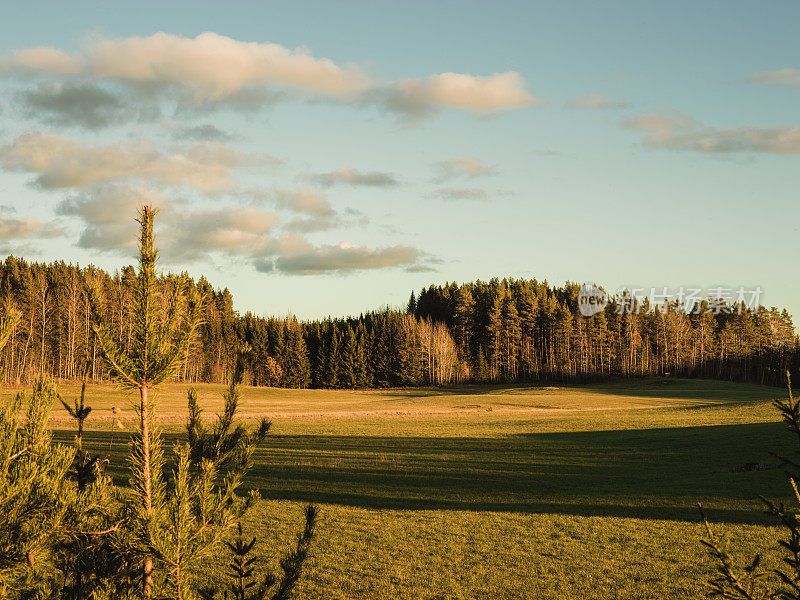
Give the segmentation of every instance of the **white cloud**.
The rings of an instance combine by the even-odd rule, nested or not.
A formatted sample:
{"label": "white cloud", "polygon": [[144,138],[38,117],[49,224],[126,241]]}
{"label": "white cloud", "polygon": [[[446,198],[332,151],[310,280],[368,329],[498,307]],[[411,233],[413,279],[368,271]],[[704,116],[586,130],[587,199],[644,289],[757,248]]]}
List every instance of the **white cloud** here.
{"label": "white cloud", "polygon": [[[259,208],[230,206],[222,208],[189,210],[186,203],[169,201],[157,191],[143,185],[110,183],[76,194],[57,205],[56,214],[79,218],[84,227],[78,240],[78,246],[96,250],[133,254],[137,231],[134,218],[139,207],[146,203],[161,209],[156,225],[162,260],[170,265],[209,260],[215,255],[250,263],[257,271],[304,275],[331,273],[343,274],[356,271],[398,267],[428,271],[436,259],[412,247],[399,245],[374,249],[352,243],[316,246],[300,233],[360,222],[365,218],[358,210],[346,210],[344,219],[335,215],[318,215],[306,210],[311,216],[281,224],[276,213]],[[31,221],[0,219],[0,234],[32,237],[37,224]],[[284,232],[276,236],[276,230],[282,227]]]}
{"label": "white cloud", "polygon": [[485,200],[488,196],[486,191],[482,189],[472,188],[443,188],[436,190],[435,195],[446,200]]}
{"label": "white cloud", "polygon": [[409,246],[399,245],[374,249],[356,244],[344,242],[337,245],[326,245],[314,247],[299,242],[295,239],[293,248],[283,247],[284,252],[272,260],[264,259],[256,262],[256,268],[264,272],[276,272],[293,275],[345,274],[359,271],[398,267],[410,268],[421,264],[425,257],[418,249]]}
{"label": "white cloud", "polygon": [[430,265],[426,264],[415,264],[409,266],[404,269],[405,272],[410,273],[422,273],[435,272],[437,269]]}
{"label": "white cloud", "polygon": [[0,214],[0,239],[4,240],[17,239],[40,238],[52,238],[62,234],[61,230],[29,217],[19,218],[11,218]]}
{"label": "white cloud", "polygon": [[282,223],[281,228],[287,232],[298,232],[307,233],[356,226],[364,226],[369,223],[369,218],[360,211],[353,208],[345,208],[341,213],[336,211],[325,197],[316,191],[305,188],[297,188],[292,190],[280,189],[269,191],[256,189],[247,191],[242,194],[258,202],[268,202],[277,208],[291,212],[298,216]]}
{"label": "white cloud", "polygon": [[277,221],[277,216],[270,211],[248,207],[223,207],[225,208],[193,211],[172,211],[167,221],[169,228],[162,237],[165,241],[164,252],[167,260],[200,260],[206,258],[209,253],[217,252],[233,256],[251,256],[261,254],[271,241],[270,233]]}
{"label": "white cloud", "polygon": [[242,42],[208,31],[192,39],[160,32],[150,36],[99,40],[74,57],[59,50],[45,47],[16,52],[2,61],[6,68],[55,74],[81,74],[97,80],[114,80],[130,84],[153,85],[177,85],[191,92],[198,102],[218,100],[234,96],[253,87],[267,84],[286,87],[344,100],[356,96],[369,85],[368,80],[352,67],[341,68],[327,58],[315,58],[304,48],[290,49],[275,43]]}
{"label": "white cloud", "polygon": [[788,68],[782,68],[775,70],[758,72],[752,75],[750,79],[752,82],[770,85],[800,86],[800,69]]}
{"label": "white cloud", "polygon": [[166,200],[161,193],[146,186],[111,183],[96,188],[90,191],[77,194],[62,201],[56,206],[56,214],[68,216],[76,216],[93,225],[106,225],[133,222],[138,207],[145,204],[162,207],[166,204]]}
{"label": "white cloud", "polygon": [[352,208],[348,208],[344,210],[342,216],[333,212],[329,214],[312,215],[300,218],[296,218],[284,223],[282,227],[284,231],[307,233],[329,230],[336,228],[346,228],[356,226],[364,227],[369,224],[370,219],[360,211]]}
{"label": "white cloud", "polygon": [[626,123],[628,127],[647,133],[643,141],[648,145],[675,149],[685,149],[708,153],[761,152],[792,155],[800,153],[800,127],[775,127],[771,128],[745,127],[722,129],[706,126],[682,114],[673,112],[662,115],[644,114]]}
{"label": "white cloud", "polygon": [[596,93],[590,93],[585,95],[571,99],[567,105],[573,108],[590,109],[605,109],[622,108],[629,105],[628,101],[624,99],[618,99],[612,98]]}
{"label": "white cloud", "polygon": [[255,203],[268,203],[277,208],[294,214],[295,216],[281,223],[281,229],[286,232],[298,232],[307,233],[356,226],[364,226],[369,223],[369,218],[360,211],[352,208],[345,208],[341,213],[335,210],[329,201],[319,192],[306,188],[266,190],[260,189],[250,189],[239,194]]}
{"label": "white cloud", "polygon": [[478,159],[470,157],[459,157],[451,160],[438,163],[434,166],[441,172],[437,178],[438,182],[461,177],[473,178],[493,174],[494,170]]}
{"label": "white cloud", "polygon": [[296,218],[284,223],[282,227],[284,231],[298,233],[309,233],[330,230],[336,228],[340,223],[339,218],[328,216],[312,216],[310,217]]}
{"label": "white cloud", "polygon": [[213,193],[227,190],[231,185],[231,169],[253,162],[252,157],[246,157],[234,149],[210,142],[198,143],[169,154],[163,153],[151,145],[143,143],[122,143],[103,146],[90,146],[62,136],[40,133],[28,133],[20,136],[12,143],[0,146],[0,162],[6,169],[36,173],[35,183],[44,189],[71,188],[87,188],[96,184],[123,179],[139,179],[172,186],[183,185],[205,193]]}
{"label": "white cloud", "polygon": [[161,235],[165,259],[169,261],[205,260],[215,253],[246,260],[258,271],[297,275],[344,274],[357,271],[399,267],[425,267],[438,261],[415,248],[399,245],[373,249],[355,243],[343,242],[337,245],[316,246],[298,232],[285,232],[276,237],[272,235],[278,218],[268,211],[252,208],[227,207],[223,209],[186,212],[172,211],[166,221],[169,227]]}
{"label": "white cloud", "polygon": [[424,79],[408,79],[395,82],[388,88],[385,103],[390,109],[412,117],[424,116],[435,108],[446,107],[484,114],[542,104],[543,101],[526,92],[524,79],[518,72],[510,71],[489,76],[477,76],[455,73],[443,73],[430,76]]}
{"label": "white cloud", "polygon": [[237,257],[251,257],[263,253],[271,244],[271,232],[278,220],[276,215],[270,211],[249,207],[229,207],[211,209],[189,210],[187,203],[168,199],[158,191],[146,185],[112,182],[76,194],[62,201],[56,208],[56,214],[78,218],[84,226],[77,243],[81,247],[105,251],[129,253],[136,247],[137,225],[134,220],[141,205],[148,204],[160,209],[159,216],[156,221],[157,233],[164,260],[170,262],[204,260],[214,253]]}
{"label": "white cloud", "polygon": [[150,36],[115,39],[97,39],[73,56],[51,46],[17,51],[0,58],[0,72],[42,77],[55,76],[114,83],[138,90],[144,95],[167,93],[178,100],[178,108],[195,109],[229,107],[250,109],[268,104],[289,94],[331,99],[340,103],[376,104],[410,117],[424,116],[439,108],[452,108],[483,114],[537,105],[542,101],[526,91],[524,78],[518,72],[510,71],[484,76],[448,72],[417,79],[382,82],[368,78],[354,65],[339,65],[326,58],[316,58],[305,48],[289,49],[279,44],[240,41],[212,32],[206,32],[191,38],[160,32]]}
{"label": "white cloud", "polygon": [[63,234],[63,230],[59,227],[45,223],[30,217],[13,218],[1,213],[17,213],[13,207],[2,205],[0,209],[0,256],[11,255],[21,256],[19,255],[31,256],[39,254],[39,250],[36,246],[29,243],[30,240],[55,238]]}
{"label": "white cloud", "polygon": [[29,49],[19,50],[6,57],[0,57],[0,72],[7,71],[18,71],[31,73],[40,72],[62,75],[69,75],[78,74],[81,70],[81,64],[80,60],[60,50],[50,47],[35,47]]}
{"label": "white cloud", "polygon": [[287,209],[295,212],[308,214],[320,217],[325,217],[333,215],[333,210],[329,201],[316,191],[305,188],[299,188],[294,190],[290,190],[280,189],[276,190],[273,196],[273,202],[280,208]]}
{"label": "white cloud", "polygon": [[356,186],[381,187],[389,187],[398,185],[398,182],[392,174],[388,173],[375,171],[363,172],[346,167],[342,167],[332,172],[306,175],[306,178],[322,186],[329,187],[335,184],[346,184]]}

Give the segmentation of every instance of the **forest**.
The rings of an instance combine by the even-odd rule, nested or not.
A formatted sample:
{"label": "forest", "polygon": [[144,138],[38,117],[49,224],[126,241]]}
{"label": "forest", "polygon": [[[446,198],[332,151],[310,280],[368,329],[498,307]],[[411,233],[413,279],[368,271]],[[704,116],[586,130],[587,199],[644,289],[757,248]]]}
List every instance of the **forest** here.
{"label": "forest", "polygon": [[[482,382],[575,382],[624,377],[660,375],[702,377],[782,386],[786,371],[800,367],[800,344],[789,312],[775,308],[736,306],[711,311],[706,303],[689,315],[674,304],[648,306],[646,301],[634,311],[620,311],[613,301],[600,314],[584,318],[578,309],[578,284],[568,283],[560,288],[532,279],[506,279],[431,286],[411,295],[407,307],[374,311],[356,317],[301,321],[292,316],[266,317],[250,313],[238,314],[230,290],[216,288],[203,277],[196,281],[184,274],[159,276],[160,300],[167,306],[176,290],[186,285],[203,318],[178,379],[187,382],[230,382],[238,364],[246,384],[298,388],[371,388]],[[136,273],[131,265],[112,275],[91,266],[82,268],[61,262],[42,264],[9,255],[0,267],[0,300],[7,315],[12,309],[22,313],[0,358],[4,383],[26,384],[42,373],[61,379],[77,379],[87,372],[92,380],[107,380],[110,374],[101,358],[91,310],[99,310],[125,345],[134,338],[133,304]],[[101,302],[93,309],[87,290],[98,289]]]}

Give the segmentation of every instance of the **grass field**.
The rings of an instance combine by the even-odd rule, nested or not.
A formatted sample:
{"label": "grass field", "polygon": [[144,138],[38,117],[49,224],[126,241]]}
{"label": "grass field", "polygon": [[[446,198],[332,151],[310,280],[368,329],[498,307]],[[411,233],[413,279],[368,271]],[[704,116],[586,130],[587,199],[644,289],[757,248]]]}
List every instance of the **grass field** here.
{"label": "grass field", "polygon": [[[474,386],[459,388],[345,392],[245,388],[241,414],[248,418],[271,416],[274,432],[260,450],[248,483],[265,498],[246,523],[264,553],[272,558],[289,543],[300,522],[303,502],[320,503],[322,515],[311,564],[298,595],[306,599],[627,598],[706,598],[706,580],[713,566],[701,547],[696,501],[703,501],[718,531],[745,553],[765,549],[767,566],[776,564],[775,532],[756,497],[787,498],[788,486],[769,451],[788,452],[791,440],[770,402],[785,395],[780,389],[698,380],[647,380],[575,387],[520,387]],[[115,479],[123,483],[127,432],[135,426],[128,396],[108,386],[90,386],[87,402],[95,408],[87,424],[91,450],[111,454]],[[169,439],[178,437],[186,417],[185,386],[171,385],[160,391],[161,422]],[[220,407],[222,386],[202,385],[198,390],[209,417]],[[73,435],[65,412],[59,406],[50,419],[58,441],[70,442]],[[111,408],[121,408],[124,430],[115,424]],[[65,399],[79,394],[77,385],[61,387]],[[745,463],[758,463],[760,470],[747,470]]]}

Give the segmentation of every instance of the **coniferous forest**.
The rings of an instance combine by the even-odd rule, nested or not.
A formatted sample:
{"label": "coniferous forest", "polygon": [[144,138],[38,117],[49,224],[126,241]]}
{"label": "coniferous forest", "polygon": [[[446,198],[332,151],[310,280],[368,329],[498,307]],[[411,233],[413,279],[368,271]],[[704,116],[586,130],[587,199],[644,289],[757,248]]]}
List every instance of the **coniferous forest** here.
{"label": "coniferous forest", "polygon": [[[705,306],[689,315],[672,305],[651,310],[646,302],[636,311],[620,311],[612,301],[600,315],[582,317],[577,306],[578,284],[553,287],[542,281],[517,279],[432,286],[412,294],[405,309],[386,309],[353,317],[299,322],[295,317],[267,317],[236,313],[230,291],[215,289],[203,276],[197,282],[183,275],[167,275],[160,278],[165,303],[182,284],[189,284],[193,298],[202,298],[203,324],[194,340],[189,359],[177,377],[186,382],[229,382],[240,360],[244,365],[244,381],[253,385],[301,388],[352,388],[439,385],[470,382],[555,382],[670,374],[782,385],[785,371],[800,365],[800,345],[790,316],[784,309],[735,307],[715,312]],[[132,301],[136,275],[132,266],[112,275],[92,267],[81,268],[63,263],[40,264],[9,256],[0,267],[0,298],[6,311],[15,309],[22,313],[0,358],[5,383],[28,383],[43,372],[64,379],[79,378],[86,370],[94,381],[108,379],[92,323],[92,308],[86,291],[92,286],[100,291],[102,317],[112,324],[122,343],[133,341]]]}

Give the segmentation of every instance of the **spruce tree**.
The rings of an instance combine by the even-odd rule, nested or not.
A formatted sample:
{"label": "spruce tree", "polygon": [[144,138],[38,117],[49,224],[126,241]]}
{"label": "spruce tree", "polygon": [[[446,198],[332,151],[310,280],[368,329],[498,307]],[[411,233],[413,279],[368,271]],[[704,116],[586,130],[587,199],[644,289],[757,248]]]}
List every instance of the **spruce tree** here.
{"label": "spruce tree", "polygon": [[[227,600],[229,590],[232,600],[287,600],[291,597],[302,571],[302,567],[308,556],[310,543],[313,538],[318,512],[315,506],[308,506],[305,510],[305,526],[303,532],[297,535],[294,549],[290,550],[280,564],[282,572],[280,580],[270,571],[256,580],[253,566],[257,559],[251,553],[256,542],[255,536],[248,542],[244,539],[241,523],[238,524],[238,534],[234,541],[227,544],[232,556],[228,573],[232,580],[227,590],[223,588],[223,598]],[[220,590],[213,587],[203,590],[204,599],[212,600]],[[270,592],[277,582],[277,588],[270,596]]]}
{"label": "spruce tree", "polygon": [[355,335],[354,373],[355,387],[361,388],[370,386],[370,382],[367,351],[369,343],[367,331],[362,318],[358,324]]}
{"label": "spruce tree", "polygon": [[90,458],[88,453],[83,449],[83,436],[84,424],[92,410],[90,406],[85,404],[85,400],[88,375],[88,370],[83,378],[79,400],[75,398],[74,407],[59,397],[60,402],[69,415],[76,421],[77,429],[75,441],[76,451],[73,463],[73,475],[78,485],[79,492],[83,490],[95,479],[95,467],[98,463],[99,457]]}
{"label": "spruce tree", "polygon": [[356,344],[355,335],[350,324],[345,324],[343,328],[343,333],[342,342],[340,346],[339,359],[337,366],[337,381],[339,387],[348,389],[356,387],[355,365],[356,353]]}
{"label": "spruce tree", "polygon": [[422,372],[420,343],[416,325],[416,321],[412,316],[396,313],[386,319],[387,327],[385,331],[389,347],[389,381],[391,385],[406,386],[411,386],[419,384],[422,378]]}
{"label": "spruce tree", "polygon": [[325,352],[325,366],[323,378],[324,387],[335,388],[339,386],[338,377],[338,364],[340,359],[339,340],[338,328],[336,322],[330,321]]}
{"label": "spruce tree", "polygon": [[310,365],[306,346],[303,335],[302,325],[293,318],[286,321],[285,348],[285,356],[283,366],[284,383],[288,388],[307,388],[310,383]]}
{"label": "spruce tree", "polygon": [[315,321],[306,328],[307,335],[306,340],[306,346],[309,358],[310,372],[310,387],[317,388],[323,387],[322,381],[324,362],[322,331],[319,321]]}
{"label": "spruce tree", "polygon": [[414,291],[412,291],[406,308],[406,313],[411,315],[415,315],[417,308],[417,302]]}
{"label": "spruce tree", "polygon": [[376,315],[374,324],[371,334],[372,338],[370,351],[371,359],[370,363],[373,377],[373,385],[377,387],[388,387],[393,384],[392,361],[390,345],[390,338],[391,334],[388,323],[388,317],[385,315]]}
{"label": "spruce tree", "polygon": [[[511,379],[593,377],[652,375],[667,372],[780,386],[784,370],[800,367],[800,342],[789,314],[784,310],[753,307],[711,299],[684,307],[686,314],[671,303],[666,313],[645,313],[650,305],[623,294],[604,313],[581,319],[577,304],[578,285],[571,283],[559,288],[532,280],[494,280],[461,285],[429,286],[416,295],[415,319],[445,324],[458,342],[461,375],[478,380],[485,370],[479,363],[480,350],[490,372]],[[23,317],[7,320],[4,337],[8,342],[0,357],[4,379],[30,383],[44,370],[54,377],[76,378],[88,365],[92,379],[108,378],[96,337],[91,328],[91,304],[82,292],[84,280],[97,288],[97,309],[105,323],[112,323],[122,348],[128,354],[134,346],[134,307],[139,276],[131,266],[112,276],[93,267],[81,269],[60,261],[49,264],[30,263],[12,256],[0,264],[0,307],[19,307]],[[203,310],[206,323],[199,333],[201,344],[193,348],[181,374],[185,380],[229,383],[238,353],[246,352],[245,380],[256,385],[297,385],[292,371],[275,368],[291,361],[284,319],[235,314],[229,290],[215,290],[203,277],[187,292],[209,299]],[[366,358],[367,386],[373,383],[372,372],[387,386],[407,379],[397,363],[385,367],[393,349],[381,356],[373,353],[376,330],[387,331],[382,322],[402,314],[406,307],[398,311],[387,310],[346,321],[355,330],[363,322],[368,337],[355,335]],[[519,313],[521,335],[517,355],[516,377],[507,352],[492,355],[492,340],[487,329],[493,319],[494,300],[509,293]],[[329,320],[303,324],[303,333],[311,361],[313,387],[337,386],[336,377],[323,377],[333,324]],[[158,282],[166,298],[181,286],[180,277],[168,276]],[[345,321],[336,322],[341,347]],[[730,310],[731,314],[716,313],[714,308]],[[472,296],[472,319],[468,318],[470,300]],[[335,356],[328,366],[340,363]]]}

